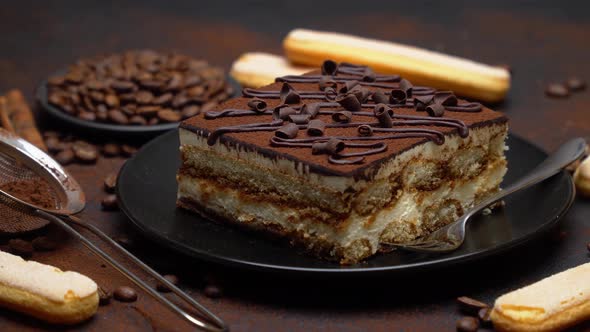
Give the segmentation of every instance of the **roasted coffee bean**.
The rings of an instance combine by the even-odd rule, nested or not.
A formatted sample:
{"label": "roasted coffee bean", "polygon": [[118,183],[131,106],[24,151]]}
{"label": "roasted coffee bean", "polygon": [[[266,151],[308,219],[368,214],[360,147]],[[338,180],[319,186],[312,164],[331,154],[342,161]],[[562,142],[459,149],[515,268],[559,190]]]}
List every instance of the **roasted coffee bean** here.
{"label": "roasted coffee bean", "polygon": [[100,286],[98,288],[99,301],[99,305],[101,305],[101,306],[109,304],[112,297],[112,293],[104,288]]}
{"label": "roasted coffee bean", "polygon": [[57,247],[57,243],[53,240],[46,236],[40,236],[34,239],[33,239],[31,243],[34,249],[38,251],[51,251],[56,249]]}
{"label": "roasted coffee bean", "polygon": [[120,286],[114,291],[113,295],[116,300],[123,302],[133,302],[137,300],[137,295],[136,291],[132,288],[127,286]]}
{"label": "roasted coffee bean", "polygon": [[138,104],[147,105],[145,104],[150,104],[154,98],[153,94],[151,92],[143,90],[140,91],[136,93],[136,100]]}
{"label": "roasted coffee bean", "polygon": [[70,148],[61,151],[55,155],[55,160],[61,165],[67,165],[71,163],[75,158],[74,151]]}
{"label": "roasted coffee bean", "polygon": [[48,84],[51,85],[56,86],[63,85],[65,82],[65,78],[62,76],[53,76],[48,79]]}
{"label": "roasted coffee bean", "polygon": [[[177,276],[169,274],[163,276],[165,279],[174,285],[178,285],[179,280]],[[164,283],[158,283],[156,287],[158,291],[163,292],[171,292],[171,290],[168,286],[163,284]]]}
{"label": "roasted coffee bean", "polygon": [[100,81],[95,79],[92,79],[86,82],[86,87],[91,90],[102,90],[105,88],[105,84],[104,83]]}
{"label": "roasted coffee bean", "polygon": [[210,111],[214,109],[218,106],[218,103],[216,102],[207,102],[201,106],[201,112],[204,113]]}
{"label": "roasted coffee bean", "polygon": [[113,89],[119,92],[127,92],[131,91],[135,88],[135,84],[131,82],[127,81],[115,80],[110,85]]}
{"label": "roasted coffee bean", "polygon": [[155,80],[141,80],[139,84],[144,88],[148,90],[155,91],[159,91],[162,89],[163,85],[163,83],[159,81]]}
{"label": "roasted coffee bean", "polygon": [[205,88],[202,86],[196,86],[187,90],[187,95],[190,97],[198,97],[202,96],[205,92]]}
{"label": "roasted coffee bean", "polygon": [[124,125],[128,124],[129,121],[127,116],[121,111],[117,109],[113,109],[113,110],[108,111],[108,118],[113,122]]}
{"label": "roasted coffee bean", "polygon": [[216,285],[214,284],[210,284],[204,287],[204,295],[211,298],[218,298],[222,296],[223,294],[222,289]]}
{"label": "roasted coffee bean", "polygon": [[161,110],[161,107],[159,106],[143,106],[137,108],[136,113],[139,115],[145,116],[147,117],[154,116],[158,113],[157,112]]}
{"label": "roasted coffee bean", "polygon": [[64,101],[61,94],[56,93],[50,93],[48,97],[48,102],[56,106],[62,106],[64,103]]}
{"label": "roasted coffee bean", "polygon": [[482,325],[486,325],[492,322],[490,317],[492,309],[488,307],[489,308],[483,308],[478,311],[478,317]]}
{"label": "roasted coffee bean", "polygon": [[54,153],[61,151],[65,148],[65,144],[62,142],[56,137],[49,137],[45,140],[45,144],[49,152]]}
{"label": "roasted coffee bean", "polygon": [[105,191],[109,193],[113,193],[114,192],[116,187],[117,173],[110,173],[105,177],[104,182]]}
{"label": "roasted coffee bean", "polygon": [[148,125],[155,125],[159,123],[160,122],[158,118],[156,117],[151,118],[148,122]]}
{"label": "roasted coffee bean", "polygon": [[88,121],[95,121],[96,119],[96,114],[92,112],[84,111],[82,111],[78,113],[78,117],[83,120]]}
{"label": "roasted coffee bean", "polygon": [[190,101],[188,97],[184,94],[179,94],[175,96],[172,101],[172,107],[176,109],[182,108],[185,105]]}
{"label": "roasted coffee bean", "polygon": [[73,145],[72,149],[77,160],[78,160],[84,163],[95,163],[98,158],[98,152],[95,146],[85,142],[78,141]]}
{"label": "roasted coffee bean", "polygon": [[456,326],[457,331],[462,332],[473,332],[477,331],[479,327],[479,320],[473,317],[463,317],[457,321]]}
{"label": "roasted coffee bean", "polygon": [[137,152],[137,148],[134,147],[130,145],[126,145],[126,144],[121,146],[121,151],[123,155],[127,157],[131,157],[133,155]]}
{"label": "roasted coffee bean", "polygon": [[184,107],[181,112],[181,115],[183,119],[192,117],[199,114],[201,109],[200,108],[199,106],[195,105],[190,105]]}
{"label": "roasted coffee bean", "polygon": [[59,133],[55,131],[49,130],[42,133],[43,138],[47,139],[50,138],[59,138]]}
{"label": "roasted coffee bean", "polygon": [[173,98],[173,95],[170,93],[166,93],[157,97],[152,100],[152,103],[156,105],[165,105],[171,102]]}
{"label": "roasted coffee bean", "polygon": [[467,314],[473,315],[477,315],[478,311],[482,308],[486,308],[490,306],[484,303],[479,301],[465,296],[462,296],[457,298],[457,303],[461,311]]}
{"label": "roasted coffee bean", "polygon": [[194,87],[202,82],[202,78],[198,76],[194,75],[196,76],[191,76],[185,77],[184,82],[185,89],[186,88]]}
{"label": "roasted coffee bean", "polygon": [[586,87],[586,83],[580,79],[575,77],[571,77],[573,78],[568,79],[566,83],[567,86],[570,91],[580,91],[585,89]]}
{"label": "roasted coffee bean", "polygon": [[118,209],[118,203],[117,198],[115,194],[109,194],[103,198],[101,202],[101,205],[104,211],[105,210],[110,211]]}
{"label": "roasted coffee bean", "polygon": [[31,243],[22,239],[9,239],[8,244],[10,252],[16,255],[20,256],[24,258],[28,258],[32,256],[34,249]]}
{"label": "roasted coffee bean", "polygon": [[104,101],[106,105],[112,108],[118,107],[120,105],[120,101],[119,99],[116,95],[112,94],[108,94],[107,96],[106,94]]}
{"label": "roasted coffee bean", "polygon": [[107,156],[108,157],[112,157],[120,155],[121,151],[119,145],[112,143],[108,143],[106,144],[105,144],[102,151],[103,155]]}
{"label": "roasted coffee bean", "polygon": [[133,103],[136,101],[136,95],[133,93],[125,93],[119,95],[120,102],[124,104]]}
{"label": "roasted coffee bean", "polygon": [[569,96],[570,94],[568,89],[565,85],[561,84],[554,83],[547,85],[547,86],[545,90],[545,94],[550,97],[559,98],[564,98]]}
{"label": "roasted coffee bean", "polygon": [[134,115],[129,118],[129,124],[132,125],[147,125],[147,121],[143,116],[139,115]]}
{"label": "roasted coffee bean", "polygon": [[170,109],[166,109],[159,111],[157,114],[158,118],[164,122],[177,122],[181,120],[182,116],[179,112],[176,112]]}

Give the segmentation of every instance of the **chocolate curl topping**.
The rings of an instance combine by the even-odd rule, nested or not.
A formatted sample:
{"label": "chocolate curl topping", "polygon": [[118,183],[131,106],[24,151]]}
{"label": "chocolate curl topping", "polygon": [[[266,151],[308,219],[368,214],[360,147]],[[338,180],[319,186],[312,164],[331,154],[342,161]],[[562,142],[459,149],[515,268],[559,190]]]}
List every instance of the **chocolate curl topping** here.
{"label": "chocolate curl topping", "polygon": [[327,87],[324,91],[325,95],[327,100],[333,100],[337,97],[337,93],[335,89],[330,87]]}
{"label": "chocolate curl topping", "polygon": [[280,97],[281,103],[286,104],[297,104],[300,102],[301,98],[299,94],[295,91],[291,85],[287,83],[283,83],[283,85],[280,92]]}
{"label": "chocolate curl topping", "polygon": [[312,154],[327,154],[332,155],[337,153],[341,151],[345,148],[345,143],[341,140],[332,138],[327,141],[323,142],[316,142],[312,144]]}
{"label": "chocolate curl topping", "polygon": [[363,137],[372,136],[373,134],[373,129],[370,125],[366,125],[366,124],[364,125],[359,125],[361,126],[357,127],[358,135]]}
{"label": "chocolate curl topping", "polygon": [[374,113],[380,124],[382,128],[389,128],[393,127],[393,122],[390,114],[393,114],[393,110],[388,106],[385,104],[377,104],[374,109]]}
{"label": "chocolate curl topping", "polygon": [[343,123],[347,123],[351,121],[352,117],[352,113],[349,111],[339,111],[332,114],[332,118],[334,122]]}
{"label": "chocolate curl topping", "polygon": [[358,112],[362,110],[361,104],[357,98],[356,95],[352,94],[347,94],[345,95],[340,95],[337,97],[335,101],[340,104],[343,108],[352,112]]}
{"label": "chocolate curl topping", "polygon": [[273,119],[278,120],[278,119],[283,120],[288,120],[290,115],[296,114],[297,112],[296,110],[292,108],[285,105],[281,105],[276,107],[273,111]]}
{"label": "chocolate curl topping", "polygon": [[301,113],[303,114],[307,114],[311,117],[309,118],[315,118],[319,112],[320,110],[320,105],[317,103],[310,103],[308,104],[304,104],[301,109]]}
{"label": "chocolate curl topping", "polygon": [[354,80],[350,81],[346,81],[344,85],[340,88],[339,93],[346,93],[350,91],[355,87],[360,84],[358,81]]}
{"label": "chocolate curl topping", "polygon": [[322,75],[336,75],[338,69],[338,65],[335,61],[331,60],[325,60],[322,65],[321,68]]}
{"label": "chocolate curl topping", "polygon": [[247,105],[253,110],[257,112],[264,112],[267,106],[266,102],[265,101],[260,99],[255,98],[251,100],[249,100]]}
{"label": "chocolate curl topping", "polygon": [[437,91],[434,95],[434,102],[445,106],[455,106],[459,103],[457,98],[452,91]]}
{"label": "chocolate curl topping", "polygon": [[404,91],[408,99],[412,97],[412,91],[413,85],[409,81],[405,79],[401,79],[400,83],[399,84],[399,88]]}
{"label": "chocolate curl topping", "polygon": [[375,104],[380,104],[378,103],[386,104],[390,101],[389,100],[385,94],[382,91],[378,90],[379,91],[375,91],[372,95],[371,98]]}
{"label": "chocolate curl topping", "polygon": [[435,117],[442,117],[444,114],[445,109],[443,105],[438,103],[433,103],[429,105],[428,105],[425,110],[430,116]]}
{"label": "chocolate curl topping", "polygon": [[367,82],[374,82],[376,79],[376,74],[368,67],[364,70],[363,74],[362,81]]}
{"label": "chocolate curl topping", "polygon": [[323,91],[328,87],[330,87],[336,89],[337,87],[337,82],[333,80],[330,76],[322,76],[319,80],[318,84],[321,91]]}
{"label": "chocolate curl topping", "polygon": [[390,96],[390,100],[391,104],[405,104],[406,102],[406,96],[407,98],[406,92],[401,89],[393,89],[391,92]]}
{"label": "chocolate curl topping", "polygon": [[297,125],[293,123],[289,123],[276,130],[275,132],[275,136],[286,139],[291,139],[296,137],[299,129]]}
{"label": "chocolate curl topping", "polygon": [[288,116],[288,117],[290,121],[296,124],[302,124],[300,125],[307,124],[310,120],[310,116],[307,114],[292,114]]}
{"label": "chocolate curl topping", "polygon": [[322,120],[316,119],[309,121],[307,132],[309,136],[322,136],[324,133],[325,128],[325,124]]}
{"label": "chocolate curl topping", "polygon": [[425,111],[427,106],[433,102],[433,96],[431,95],[427,95],[425,96],[418,96],[414,97],[414,106],[416,107],[417,111]]}

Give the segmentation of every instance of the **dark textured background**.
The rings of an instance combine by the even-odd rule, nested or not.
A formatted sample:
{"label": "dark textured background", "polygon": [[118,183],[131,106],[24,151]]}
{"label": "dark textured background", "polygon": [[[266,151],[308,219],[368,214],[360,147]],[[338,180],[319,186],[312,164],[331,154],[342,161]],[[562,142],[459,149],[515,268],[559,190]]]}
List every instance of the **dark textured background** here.
{"label": "dark textured background", "polygon": [[[579,93],[566,100],[546,99],[542,93],[546,82],[563,80],[574,75],[590,81],[589,5],[588,1],[480,1],[369,1],[347,2],[311,1],[219,1],[2,1],[0,16],[0,91],[18,87],[31,99],[36,85],[50,73],[82,57],[134,48],[152,48],[163,51],[176,50],[227,68],[236,57],[247,51],[281,52],[281,39],[291,28],[302,27],[339,31],[416,45],[493,64],[509,64],[514,71],[513,86],[505,103],[493,106],[509,115],[514,132],[550,151],[569,137],[590,135],[590,91]],[[377,279],[317,280],[291,275],[265,275],[207,265],[169,252],[137,237],[121,213],[100,211],[102,177],[122,164],[120,159],[103,159],[95,166],[73,166],[67,167],[81,183],[90,201],[82,216],[115,237],[132,238],[131,250],[162,272],[179,274],[185,289],[226,320],[235,331],[452,331],[459,315],[453,299],[463,294],[491,302],[502,293],[570,267],[590,261],[585,245],[590,241],[590,203],[579,198],[559,227],[535,242],[503,255],[476,263],[402,279],[387,277]],[[140,301],[130,304],[114,303],[101,309],[93,320],[73,329],[97,331],[179,331],[189,329],[186,325],[141,292]],[[101,262],[73,240],[66,240],[57,252],[34,254],[34,259],[88,274],[106,288],[129,283],[112,269],[101,267]],[[61,330],[0,309],[0,329],[4,331]],[[213,300],[202,296],[203,279],[215,279],[225,288],[225,297]],[[590,330],[587,323],[577,330]],[[45,118],[41,125],[49,126]]]}

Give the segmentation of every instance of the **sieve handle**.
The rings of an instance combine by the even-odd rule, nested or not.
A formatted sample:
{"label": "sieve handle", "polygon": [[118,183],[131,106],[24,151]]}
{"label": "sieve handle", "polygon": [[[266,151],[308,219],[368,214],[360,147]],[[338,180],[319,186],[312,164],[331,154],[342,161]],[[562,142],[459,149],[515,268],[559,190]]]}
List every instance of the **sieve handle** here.
{"label": "sieve handle", "polygon": [[183,291],[163,277],[113,240],[100,230],[92,225],[84,223],[78,218],[74,216],[66,216],[74,224],[84,227],[106,242],[116,248],[117,250],[139,266],[147,273],[169,288],[178,296],[189,304],[214,324],[196,318],[180,308],[166,298],[102,250],[60,218],[54,215],[41,210],[36,210],[37,214],[52,221],[79,240],[89,249],[95,254],[100,257],[132,281],[139,287],[148,293],[171,310],[203,330],[212,332],[229,331],[229,329],[225,322],[211,312]]}

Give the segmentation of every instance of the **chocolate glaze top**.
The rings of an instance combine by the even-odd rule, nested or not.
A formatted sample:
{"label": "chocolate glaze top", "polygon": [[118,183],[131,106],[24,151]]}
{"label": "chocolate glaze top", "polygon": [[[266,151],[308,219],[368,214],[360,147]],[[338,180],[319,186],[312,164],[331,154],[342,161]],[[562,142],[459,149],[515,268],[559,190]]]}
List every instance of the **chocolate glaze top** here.
{"label": "chocolate glaze top", "polygon": [[[507,122],[506,116],[478,104],[458,99],[449,91],[443,92],[427,87],[413,87],[410,82],[395,75],[388,76],[375,74],[367,67],[334,63],[327,60],[321,70],[298,76],[288,76],[277,78],[277,82],[258,89],[244,89],[243,96],[227,101],[214,109],[184,121],[179,127],[204,135],[210,144],[220,143],[230,145],[238,144],[244,149],[258,152],[272,159],[283,158],[307,165],[311,172],[327,175],[370,179],[378,170],[381,163],[417,145],[431,141],[437,144],[444,144],[444,138],[450,135],[468,136],[471,128]],[[317,114],[304,109],[302,105],[319,106]],[[382,92],[380,96],[372,94],[378,91]]]}

